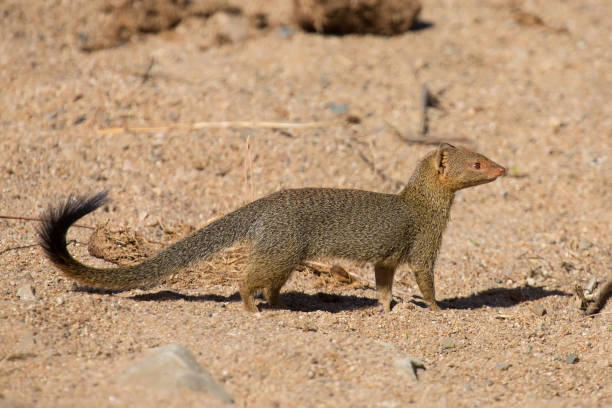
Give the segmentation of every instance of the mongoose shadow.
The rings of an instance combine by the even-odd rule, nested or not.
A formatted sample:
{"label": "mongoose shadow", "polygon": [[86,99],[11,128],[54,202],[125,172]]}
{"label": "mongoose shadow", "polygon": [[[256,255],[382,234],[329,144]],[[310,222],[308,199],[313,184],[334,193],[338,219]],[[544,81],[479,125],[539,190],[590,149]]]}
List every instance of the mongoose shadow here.
{"label": "mongoose shadow", "polygon": [[[549,296],[562,296],[564,297],[573,296],[569,293],[558,290],[548,290],[543,287],[524,285],[524,286],[513,288],[506,288],[500,287],[487,289],[470,295],[444,299],[438,302],[441,309],[457,309],[461,310],[470,309],[477,309],[485,307],[508,308],[524,302],[534,301]],[[420,306],[426,307],[425,303],[421,303]]]}
{"label": "mongoose shadow", "polygon": [[[356,310],[371,307],[378,306],[378,299],[359,296],[335,294],[320,292],[314,294],[310,294],[294,291],[283,293],[282,297],[284,305],[283,309],[293,311],[309,312],[322,311],[333,313],[344,311]],[[182,300],[190,302],[215,302],[224,303],[241,301],[239,291],[227,296],[215,294],[191,295],[187,295],[169,290],[163,290],[158,292],[134,295],[128,298],[138,301],[173,301]],[[275,309],[267,305],[262,305],[262,309]]]}
{"label": "mongoose shadow", "polygon": [[[571,297],[572,294],[558,290],[548,290],[543,287],[525,285],[521,287],[511,288],[496,287],[488,289],[465,296],[443,299],[438,302],[441,309],[471,310],[485,307],[506,308],[515,306],[521,303],[528,302],[551,296]],[[294,291],[284,293],[281,297],[286,309],[291,311],[310,312],[323,311],[333,313],[356,310],[378,306],[376,299],[363,296],[345,295],[322,292],[310,294]],[[157,292],[134,295],[128,298],[137,301],[175,301],[182,300],[190,302],[207,302],[211,301],[220,303],[239,302],[241,299],[238,291],[228,296],[215,294],[187,295],[169,290],[162,290]],[[425,301],[419,295],[414,295],[409,299],[404,299],[405,302],[409,302],[418,307],[427,308]],[[91,293],[108,294],[120,293],[119,291],[105,290],[83,287],[75,290]],[[271,309],[265,305],[262,305],[262,309]],[[393,301],[391,306],[395,306],[397,302]]]}

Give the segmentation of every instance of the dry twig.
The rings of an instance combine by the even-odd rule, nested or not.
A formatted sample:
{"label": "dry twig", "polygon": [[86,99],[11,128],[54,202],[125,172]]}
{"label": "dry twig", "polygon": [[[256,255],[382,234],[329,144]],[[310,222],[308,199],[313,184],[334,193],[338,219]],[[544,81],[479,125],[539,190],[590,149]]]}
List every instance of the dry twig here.
{"label": "dry twig", "polygon": [[289,122],[261,121],[230,121],[210,122],[178,123],[156,126],[129,126],[100,129],[101,134],[114,134],[131,132],[140,133],[154,133],[180,129],[185,130],[214,129],[226,129],[230,128],[235,129],[262,129],[266,128],[273,129],[303,129],[325,127],[341,125],[347,123],[347,119],[335,119],[337,120],[305,122],[301,123]]}

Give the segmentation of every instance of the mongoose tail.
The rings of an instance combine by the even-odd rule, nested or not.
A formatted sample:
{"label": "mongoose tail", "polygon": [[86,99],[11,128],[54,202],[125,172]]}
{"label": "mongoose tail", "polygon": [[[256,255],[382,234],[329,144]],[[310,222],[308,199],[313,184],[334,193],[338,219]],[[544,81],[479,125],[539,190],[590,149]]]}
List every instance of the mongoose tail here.
{"label": "mongoose tail", "polygon": [[66,235],[69,227],[79,219],[109,202],[106,191],[89,197],[83,196],[71,196],[58,206],[49,208],[44,214],[42,224],[38,232],[41,245],[48,259],[66,275],[91,287],[116,290],[127,290],[152,286],[168,275],[198,259],[205,258],[224,247],[230,246],[238,239],[245,235],[251,220],[245,212],[246,206],[215,221],[188,237],[177,242],[139,264],[127,267],[109,268],[96,268],[85,265],[74,258],[67,250]]}

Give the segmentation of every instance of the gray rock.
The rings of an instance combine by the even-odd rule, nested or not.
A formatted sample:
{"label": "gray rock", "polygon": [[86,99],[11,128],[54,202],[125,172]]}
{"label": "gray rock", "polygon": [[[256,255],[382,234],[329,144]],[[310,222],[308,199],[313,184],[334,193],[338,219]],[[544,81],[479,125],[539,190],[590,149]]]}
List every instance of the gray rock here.
{"label": "gray rock", "polygon": [[26,301],[35,301],[36,299],[36,295],[35,297],[34,291],[31,284],[23,284],[17,291],[17,295],[21,300]]}
{"label": "gray rock", "polygon": [[593,244],[585,240],[580,240],[579,243],[579,249],[584,251],[590,249],[593,245]]}
{"label": "gray rock", "polygon": [[547,311],[543,306],[539,305],[536,304],[531,307],[532,312],[536,315],[539,316],[544,316],[547,312]]}
{"label": "gray rock", "polygon": [[509,363],[503,362],[500,362],[496,363],[496,368],[502,371],[507,371],[511,365]]}
{"label": "gray rock", "polygon": [[129,367],[118,377],[121,381],[134,382],[146,385],[150,387],[172,390],[178,390],[183,387],[199,392],[208,392],[216,396],[225,403],[234,403],[233,399],[222,386],[217,383],[198,363],[193,355],[185,348],[176,344],[170,344],[149,350],[148,356]]}
{"label": "gray rock", "polygon": [[567,364],[574,364],[578,362],[579,361],[579,357],[576,354],[572,353],[568,355],[565,361],[566,361]]}
{"label": "gray rock", "polygon": [[346,114],[348,111],[348,107],[346,104],[340,103],[328,103],[327,106],[333,114]]}
{"label": "gray rock", "polygon": [[417,370],[420,368],[424,370],[426,369],[422,361],[418,359],[410,357],[399,359],[394,361],[394,365],[399,371],[407,374],[411,376],[414,381],[418,381]]}

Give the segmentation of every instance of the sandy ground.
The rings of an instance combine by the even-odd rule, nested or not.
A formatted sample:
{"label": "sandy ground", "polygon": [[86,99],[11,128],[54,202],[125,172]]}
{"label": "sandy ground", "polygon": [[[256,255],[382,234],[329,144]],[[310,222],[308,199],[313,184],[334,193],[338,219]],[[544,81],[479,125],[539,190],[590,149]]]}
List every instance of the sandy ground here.
{"label": "sandy ground", "polygon": [[[186,346],[242,407],[567,406],[612,407],[612,306],[595,317],[584,317],[574,302],[574,285],[604,278],[612,267],[610,226],[612,205],[612,1],[585,0],[505,2],[423,0],[422,29],[391,37],[306,34],[290,23],[290,1],[251,2],[248,7],[269,13],[271,25],[234,42],[210,42],[204,17],[187,18],[169,32],[135,36],[124,46],[88,53],[80,51],[74,31],[81,15],[99,10],[86,0],[0,0],[0,215],[34,217],[68,194],[109,190],[113,203],[80,221],[88,226],[107,221],[112,228],[131,227],[148,240],[167,243],[179,237],[166,232],[203,224],[255,198],[285,187],[328,186],[396,192],[408,178],[417,160],[433,147],[407,143],[399,136],[416,137],[420,116],[420,89],[424,82],[439,99],[440,109],[429,109],[429,140],[443,139],[478,150],[509,168],[510,176],[458,194],[436,269],[437,296],[444,310],[437,314],[425,308],[409,271],[401,271],[396,278],[395,307],[389,315],[382,314],[371,285],[344,285],[307,271],[295,273],[281,295],[288,309],[244,313],[231,274],[238,270],[233,264],[196,266],[152,290],[110,294],[84,291],[51,266],[36,245],[36,222],[0,219],[0,406],[217,406],[215,397],[184,390],[172,395],[117,383],[116,376],[153,346],[176,343]],[[303,130],[215,129],[104,134],[99,130],[109,127],[234,120],[308,121],[336,119],[345,109],[362,123]],[[69,233],[71,253],[90,264],[105,265],[87,254],[88,229],[73,228]],[[393,364],[408,356],[421,359],[426,367],[416,382]],[[373,279],[371,268],[347,264],[347,270]],[[18,290],[32,287],[34,299]]]}

